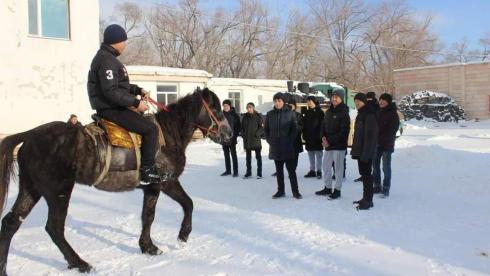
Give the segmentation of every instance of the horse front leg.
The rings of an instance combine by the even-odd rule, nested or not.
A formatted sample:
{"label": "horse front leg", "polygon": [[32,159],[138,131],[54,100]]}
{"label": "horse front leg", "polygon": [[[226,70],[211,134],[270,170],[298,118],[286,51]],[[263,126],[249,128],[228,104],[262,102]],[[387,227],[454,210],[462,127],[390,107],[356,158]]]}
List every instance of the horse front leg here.
{"label": "horse front leg", "polygon": [[142,214],[142,230],[139,241],[139,245],[141,250],[143,254],[156,255],[162,254],[161,250],[153,244],[151,237],[151,227],[154,220],[156,205],[159,197],[160,189],[151,187],[144,187],[144,200]]}
{"label": "horse front leg", "polygon": [[193,201],[186,193],[178,180],[167,183],[169,184],[162,186],[162,191],[166,194],[171,198],[179,203],[182,207],[184,212],[184,216],[178,236],[179,240],[183,242],[187,242],[189,235],[192,230],[192,223]]}

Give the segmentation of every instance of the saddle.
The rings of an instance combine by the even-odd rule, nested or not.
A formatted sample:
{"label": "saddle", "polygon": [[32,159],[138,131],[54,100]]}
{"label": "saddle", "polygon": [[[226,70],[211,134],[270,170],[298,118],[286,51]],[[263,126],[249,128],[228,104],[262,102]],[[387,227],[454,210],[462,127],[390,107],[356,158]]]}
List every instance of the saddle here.
{"label": "saddle", "polygon": [[[83,127],[83,135],[91,140],[94,147],[96,157],[94,162],[99,164],[94,170],[95,174],[92,185],[99,189],[109,191],[125,191],[134,189],[139,183],[139,171],[141,159],[141,152],[140,150],[142,139],[141,135],[129,131],[114,123],[104,119],[94,114],[91,118],[95,121]],[[147,115],[148,119],[157,125],[159,132],[159,145],[164,147],[165,143],[163,133],[154,116],[155,115]]]}

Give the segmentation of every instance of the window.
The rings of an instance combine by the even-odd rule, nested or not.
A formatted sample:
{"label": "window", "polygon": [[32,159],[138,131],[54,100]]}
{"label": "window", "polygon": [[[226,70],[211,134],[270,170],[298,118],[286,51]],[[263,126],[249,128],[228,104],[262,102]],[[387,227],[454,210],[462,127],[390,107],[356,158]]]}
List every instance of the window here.
{"label": "window", "polygon": [[162,85],[157,85],[157,102],[167,105],[176,102],[178,97],[177,89],[177,85],[160,84]]}
{"label": "window", "polygon": [[235,106],[235,110],[237,113],[241,113],[241,91],[229,91],[229,98],[231,101],[234,108]]}
{"label": "window", "polygon": [[28,0],[29,35],[52,38],[70,39],[69,26],[69,0]]}

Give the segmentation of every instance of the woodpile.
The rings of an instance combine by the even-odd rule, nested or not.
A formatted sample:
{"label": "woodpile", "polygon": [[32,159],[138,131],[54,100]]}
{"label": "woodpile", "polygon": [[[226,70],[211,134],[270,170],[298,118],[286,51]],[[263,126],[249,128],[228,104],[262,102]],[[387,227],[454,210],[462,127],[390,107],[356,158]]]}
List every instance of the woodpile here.
{"label": "woodpile", "polygon": [[465,111],[458,105],[454,99],[445,94],[426,90],[413,93],[402,98],[399,104],[399,108],[405,117],[406,120],[414,119],[419,120],[426,120],[440,122],[457,122],[461,120],[465,120]]}

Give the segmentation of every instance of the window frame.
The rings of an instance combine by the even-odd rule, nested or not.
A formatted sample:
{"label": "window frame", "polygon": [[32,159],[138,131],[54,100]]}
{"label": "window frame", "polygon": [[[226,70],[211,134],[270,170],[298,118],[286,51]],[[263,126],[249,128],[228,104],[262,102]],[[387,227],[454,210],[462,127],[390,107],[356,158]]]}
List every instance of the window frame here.
{"label": "window frame", "polygon": [[[243,90],[239,89],[229,89],[228,92],[228,98],[231,101],[234,108],[237,113],[241,113],[242,108],[243,96]],[[238,98],[239,102],[238,106],[236,103],[236,99],[230,95],[232,95],[232,93],[238,93],[239,97]]]}
{"label": "window frame", "polygon": [[[157,83],[155,87],[156,88],[155,91],[156,101],[158,102],[158,95],[165,95],[165,103],[159,102],[160,103],[167,105],[171,103],[168,102],[168,96],[169,94],[174,95],[176,95],[176,100],[178,100],[179,96],[179,84],[177,83],[171,83],[163,82],[161,83]],[[159,91],[158,88],[160,86],[174,86],[175,88],[175,92],[171,91],[173,92]]]}
{"label": "window frame", "polygon": [[42,3],[40,3],[44,0],[33,0],[36,1],[36,9],[37,7],[36,14],[37,20],[36,24],[37,28],[37,34],[32,34],[30,31],[30,23],[29,8],[27,17],[28,21],[27,28],[28,37],[34,38],[54,40],[69,41],[71,41],[72,34],[71,31],[71,0],[66,0],[67,4],[67,11],[66,16],[67,16],[66,20],[67,24],[67,36],[66,38],[46,36],[43,35],[42,24]]}

